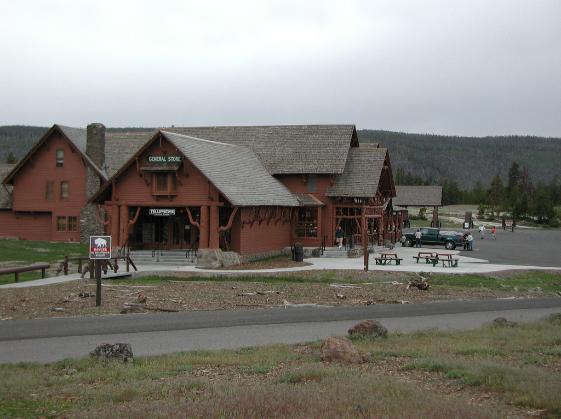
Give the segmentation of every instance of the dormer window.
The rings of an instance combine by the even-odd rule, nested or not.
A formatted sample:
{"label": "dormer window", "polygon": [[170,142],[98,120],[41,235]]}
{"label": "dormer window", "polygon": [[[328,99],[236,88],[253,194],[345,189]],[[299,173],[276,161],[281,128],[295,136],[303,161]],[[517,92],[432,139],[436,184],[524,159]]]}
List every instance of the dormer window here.
{"label": "dormer window", "polygon": [[62,149],[57,149],[56,152],[56,167],[63,167],[64,163],[64,150]]}
{"label": "dormer window", "polygon": [[172,195],[176,195],[176,176],[175,172],[153,172],[153,195],[165,195],[169,196]]}

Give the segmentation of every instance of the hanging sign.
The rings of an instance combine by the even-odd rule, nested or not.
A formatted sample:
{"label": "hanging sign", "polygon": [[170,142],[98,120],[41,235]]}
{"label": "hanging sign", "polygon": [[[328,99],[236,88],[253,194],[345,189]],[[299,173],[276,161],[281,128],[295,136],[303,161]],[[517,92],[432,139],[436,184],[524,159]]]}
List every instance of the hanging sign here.
{"label": "hanging sign", "polygon": [[181,156],[161,155],[155,156],[157,155],[152,155],[147,157],[147,159],[149,163],[179,163],[183,160]]}
{"label": "hanging sign", "polygon": [[90,236],[89,247],[89,259],[111,259],[111,236]]}
{"label": "hanging sign", "polygon": [[156,216],[170,216],[175,215],[175,209],[173,208],[153,208],[149,209],[149,215]]}

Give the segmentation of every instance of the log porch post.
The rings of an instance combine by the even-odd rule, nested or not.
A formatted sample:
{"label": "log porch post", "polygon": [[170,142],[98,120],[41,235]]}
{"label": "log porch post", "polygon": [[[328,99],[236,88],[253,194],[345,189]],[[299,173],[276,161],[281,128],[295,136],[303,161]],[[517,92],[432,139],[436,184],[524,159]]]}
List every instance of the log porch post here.
{"label": "log porch post", "polygon": [[199,248],[204,249],[209,248],[209,206],[204,205],[200,207],[200,218],[199,222],[200,226],[199,230],[200,234],[199,241]]}
{"label": "log porch post", "polygon": [[128,225],[129,227],[128,210],[129,210],[127,205],[121,205],[119,208],[120,217],[119,215],[119,247],[125,247],[128,237]]}
{"label": "log porch post", "polygon": [[219,238],[219,207],[215,205],[211,206],[210,205],[209,236],[209,243],[208,247],[211,249],[217,249],[220,247]]}
{"label": "log porch post", "polygon": [[110,230],[110,234],[112,237],[113,244],[114,243],[118,245],[120,243],[119,240],[119,206],[117,205],[112,205],[111,208],[110,223],[111,221]]}

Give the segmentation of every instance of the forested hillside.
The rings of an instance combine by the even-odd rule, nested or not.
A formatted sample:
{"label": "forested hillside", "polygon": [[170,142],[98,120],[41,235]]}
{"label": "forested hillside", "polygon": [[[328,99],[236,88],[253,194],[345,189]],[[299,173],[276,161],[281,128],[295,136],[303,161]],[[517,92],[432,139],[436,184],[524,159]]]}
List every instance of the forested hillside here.
{"label": "forested hillside", "polygon": [[[514,160],[522,167],[527,167],[533,181],[548,183],[557,175],[561,178],[561,139],[524,136],[492,137],[463,137],[422,134],[413,134],[376,130],[358,130],[359,139],[363,142],[377,142],[389,148],[394,175],[399,168],[432,184],[442,184],[444,180],[455,181],[462,188],[473,187],[478,180],[485,188],[490,184],[492,179],[498,174],[506,181],[510,166]],[[0,131],[0,162],[4,163],[11,152],[16,159],[21,158],[48,128],[44,127],[18,126],[1,126]],[[121,128],[110,128],[110,132]]]}
{"label": "forested hillside", "polygon": [[522,167],[527,167],[534,182],[549,183],[556,175],[561,177],[561,139],[525,136],[483,137],[464,137],[423,134],[413,134],[376,130],[360,130],[358,133],[360,141],[376,142],[388,147],[394,174],[398,168],[427,180],[432,184],[442,184],[445,179],[456,181],[461,188],[473,187],[478,180],[486,187],[490,184],[494,176],[498,174],[506,181],[510,166],[515,161]]}

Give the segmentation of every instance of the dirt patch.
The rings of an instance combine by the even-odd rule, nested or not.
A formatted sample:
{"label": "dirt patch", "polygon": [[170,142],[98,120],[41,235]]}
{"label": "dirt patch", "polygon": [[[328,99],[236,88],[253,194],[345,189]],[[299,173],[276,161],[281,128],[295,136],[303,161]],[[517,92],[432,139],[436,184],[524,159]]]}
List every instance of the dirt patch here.
{"label": "dirt patch", "polygon": [[300,272],[272,281],[270,277],[264,276],[239,280],[232,278],[221,280],[204,280],[190,281],[185,278],[170,279],[152,284],[140,280],[132,284],[104,281],[102,292],[103,306],[95,308],[95,281],[86,279],[73,282],[48,286],[0,290],[0,319],[27,319],[32,318],[108,314],[118,314],[126,303],[138,303],[140,292],[146,299],[145,305],[149,311],[177,311],[243,309],[256,309],[287,306],[293,304],[313,304],[331,306],[353,306],[377,304],[400,304],[455,300],[465,300],[516,296],[521,297],[543,297],[547,295],[539,290],[515,294],[511,291],[493,290],[482,288],[467,289],[443,285],[431,286],[429,290],[407,289],[408,281],[412,274],[384,272],[355,272],[335,271],[323,273],[325,282],[317,283],[317,272]]}

